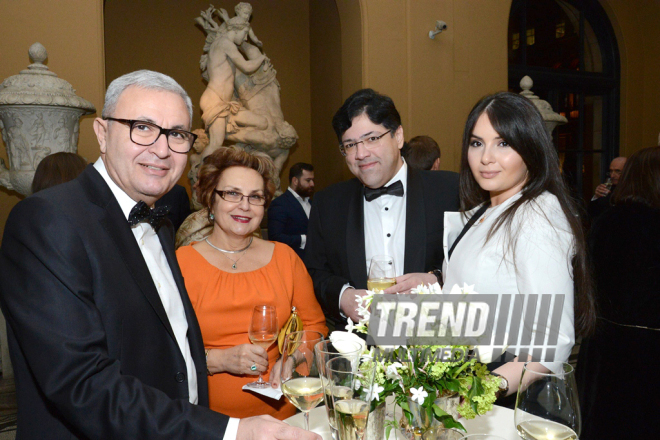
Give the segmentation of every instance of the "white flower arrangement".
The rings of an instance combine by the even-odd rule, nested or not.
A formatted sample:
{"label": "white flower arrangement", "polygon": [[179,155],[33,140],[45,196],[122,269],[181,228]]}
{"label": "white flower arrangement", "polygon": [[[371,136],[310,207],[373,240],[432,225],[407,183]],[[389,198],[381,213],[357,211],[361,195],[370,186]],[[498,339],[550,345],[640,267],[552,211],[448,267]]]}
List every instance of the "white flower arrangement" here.
{"label": "white flower arrangement", "polygon": [[[424,359],[417,353],[427,348],[434,352],[439,349],[459,349],[465,354],[473,347],[465,346],[421,346],[413,346],[421,350],[413,351],[412,347],[390,346],[382,346],[377,348],[392,351],[396,356],[389,359],[376,361],[376,374],[372,391],[372,405],[381,403],[392,394],[412,425],[412,414],[408,404],[409,400],[417,403],[446,427],[464,429],[462,425],[449,414],[435,404],[436,397],[458,393],[464,400],[458,408],[458,413],[468,419],[491,410],[495,400],[500,381],[498,377],[490,375],[485,365],[478,362],[474,359],[452,358],[445,361]],[[375,296],[383,293],[368,291],[365,296],[356,298],[359,322],[355,323],[349,318],[345,331],[335,331],[329,337],[341,352],[335,341],[361,341],[364,345],[364,340],[352,332],[367,334],[369,329],[370,308]],[[439,283],[428,285],[420,285],[410,290],[412,294],[437,295],[442,294]],[[474,286],[462,286],[454,285],[449,294],[475,294]],[[375,354],[375,347],[371,348],[371,355]],[[392,425],[388,426],[388,436]]]}

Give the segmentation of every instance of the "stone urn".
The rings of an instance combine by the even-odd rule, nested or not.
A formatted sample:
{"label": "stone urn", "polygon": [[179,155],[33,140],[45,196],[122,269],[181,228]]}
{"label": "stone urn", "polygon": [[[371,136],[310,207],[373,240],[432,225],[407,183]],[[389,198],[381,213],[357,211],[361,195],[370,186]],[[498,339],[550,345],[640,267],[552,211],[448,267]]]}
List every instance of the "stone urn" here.
{"label": "stone urn", "polygon": [[521,91],[520,95],[524,96],[530,100],[537,108],[541,114],[547,131],[552,137],[552,131],[559,125],[565,124],[569,121],[565,117],[555,112],[547,101],[542,100],[531,91],[533,84],[532,79],[528,76],[524,76],[520,82]]}
{"label": "stone urn", "polygon": [[47,57],[46,49],[39,43],[34,43],[28,51],[32,64],[18,74],[5,79],[0,86],[0,126],[9,161],[9,169],[0,158],[0,185],[26,196],[31,193],[31,185],[36,167],[45,156],[58,152],[76,153],[79,130],[79,119],[82,115],[94,113],[96,109],[90,102],[77,96],[71,84],[60,78],[43,63]]}

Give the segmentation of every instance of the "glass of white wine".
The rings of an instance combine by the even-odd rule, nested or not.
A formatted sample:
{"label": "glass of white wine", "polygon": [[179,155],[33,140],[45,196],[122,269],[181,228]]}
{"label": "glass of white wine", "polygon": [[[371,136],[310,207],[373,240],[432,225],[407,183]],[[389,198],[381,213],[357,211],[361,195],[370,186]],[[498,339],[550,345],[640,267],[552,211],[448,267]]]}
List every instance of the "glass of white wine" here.
{"label": "glass of white wine", "polygon": [[326,365],[329,360],[340,357],[356,364],[359,357],[362,353],[363,347],[360,343],[351,341],[341,341],[340,347],[341,351],[329,340],[325,340],[316,344],[315,348],[317,365],[322,381],[324,393],[324,400],[329,423],[333,439],[338,440],[337,430],[334,412],[334,406],[328,376],[326,372]]}
{"label": "glass of white wine", "polygon": [[[275,306],[265,305],[259,305],[254,307],[252,316],[248,332],[248,336],[251,343],[263,347],[266,351],[270,347],[277,338],[278,334],[278,326],[276,310]],[[260,372],[258,380],[247,384],[249,388],[266,388],[271,386],[270,382],[264,381]]]}
{"label": "glass of white wine", "polygon": [[337,357],[328,361],[326,365],[326,372],[333,402],[336,426],[339,440],[365,440],[369,414],[372,409],[372,401],[377,397],[374,393],[373,386],[376,364],[371,357],[361,356],[357,362],[343,357]]}
{"label": "glass of white wine", "polygon": [[381,291],[396,284],[395,278],[396,274],[394,260],[393,258],[387,255],[375,255],[371,260],[368,275],[367,286],[369,291]]}
{"label": "glass of white wine", "polygon": [[305,429],[309,431],[309,412],[323,400],[323,387],[318,367],[316,361],[315,345],[324,339],[320,332],[306,330],[298,332],[293,332],[287,335],[283,348],[281,374],[281,390],[291,403],[304,413]]}
{"label": "glass of white wine", "polygon": [[556,363],[555,373],[549,371],[539,363],[528,362],[524,366],[516,401],[515,416],[515,425],[521,438],[528,440],[575,440],[579,438],[581,427],[581,417],[575,379],[575,373],[573,367],[567,363]]}

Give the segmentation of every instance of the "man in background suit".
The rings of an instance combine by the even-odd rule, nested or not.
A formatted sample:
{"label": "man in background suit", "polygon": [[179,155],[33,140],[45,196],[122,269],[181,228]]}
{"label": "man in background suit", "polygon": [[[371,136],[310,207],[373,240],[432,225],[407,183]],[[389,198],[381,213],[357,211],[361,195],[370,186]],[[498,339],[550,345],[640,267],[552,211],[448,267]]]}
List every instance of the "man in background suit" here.
{"label": "man in background suit", "polygon": [[286,192],[273,200],[268,210],[268,239],[288,244],[303,260],[305,254],[306,238],[309,216],[311,208],[311,198],[314,192],[314,170],[312,165],[300,162],[293,165],[289,172],[289,180],[290,184]]}
{"label": "man in background suit", "polygon": [[458,174],[445,171],[422,171],[409,168],[399,153],[405,141],[400,116],[391,99],[370,89],[363,89],[349,97],[335,115],[332,123],[340,143],[339,148],[349,168],[357,178],[334,185],[316,194],[308,230],[305,262],[314,282],[315,293],[329,320],[336,325],[346,322],[346,316],[357,322],[356,297],[365,295],[367,284],[367,266],[372,256],[386,254],[395,258],[396,286],[386,289],[384,293],[405,293],[417,285],[437,282],[443,259],[443,224],[445,211],[457,211],[459,207]]}
{"label": "man in background suit", "polygon": [[18,406],[18,439],[213,439],[228,438],[319,438],[266,416],[237,420],[209,410],[205,356],[201,333],[174,254],[172,224],[159,225],[165,212],[148,208],[172,188],[184,170],[195,136],[189,132],[192,119],[192,104],[186,92],[171,78],[155,72],[137,71],[114,80],[107,90],[102,117],[93,121],[102,156],[73,181],[35,194],[19,203],[12,211],[5,228],[0,256],[0,304],[7,321],[10,352],[14,366]]}

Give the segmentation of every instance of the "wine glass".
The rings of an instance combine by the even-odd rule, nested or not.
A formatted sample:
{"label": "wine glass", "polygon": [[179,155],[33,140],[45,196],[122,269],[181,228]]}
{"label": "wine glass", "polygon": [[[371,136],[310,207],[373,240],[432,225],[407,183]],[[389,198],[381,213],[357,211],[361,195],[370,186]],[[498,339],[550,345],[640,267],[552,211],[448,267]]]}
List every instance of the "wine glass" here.
{"label": "wine glass", "polygon": [[579,403],[576,388],[574,368],[569,363],[557,363],[556,373],[550,372],[539,363],[528,362],[524,366],[516,401],[515,414],[515,425],[521,438],[528,440],[536,440],[557,439],[574,440],[579,437],[581,429],[581,421]]}
{"label": "wine glass", "polygon": [[320,332],[305,330],[297,332],[293,332],[287,335],[283,348],[281,368],[281,390],[291,403],[304,413],[305,430],[309,430],[309,412],[323,400],[323,387],[316,361],[316,356],[314,348],[317,343],[323,341],[323,336]]}
{"label": "wine glass", "polygon": [[[276,310],[274,306],[266,305],[259,305],[254,307],[252,316],[248,332],[248,336],[251,343],[262,347],[267,350],[277,338],[278,334],[278,326]],[[248,387],[261,389],[266,388],[271,386],[270,382],[264,381],[260,372],[258,380],[247,384]]]}
{"label": "wine glass", "polygon": [[314,348],[316,353],[316,360],[323,386],[326,410],[333,439],[338,440],[338,436],[334,412],[334,406],[328,376],[326,372],[326,365],[329,360],[339,357],[346,359],[350,362],[357,363],[358,358],[363,350],[363,345],[354,341],[342,341],[336,346],[329,340],[318,342]]}
{"label": "wine glass", "polygon": [[333,402],[335,418],[339,440],[364,440],[366,435],[368,420],[372,401],[377,397],[374,392],[373,386],[376,369],[376,364],[372,358],[367,356],[361,356],[357,363],[353,360],[343,357],[337,357],[328,361],[326,365],[326,372]]}
{"label": "wine glass", "polygon": [[396,275],[394,262],[393,258],[387,255],[376,255],[371,260],[369,269],[367,285],[368,289],[372,291],[383,290],[396,284],[395,279]]}

